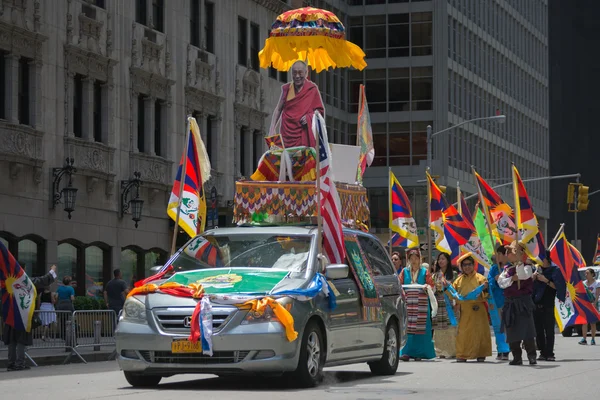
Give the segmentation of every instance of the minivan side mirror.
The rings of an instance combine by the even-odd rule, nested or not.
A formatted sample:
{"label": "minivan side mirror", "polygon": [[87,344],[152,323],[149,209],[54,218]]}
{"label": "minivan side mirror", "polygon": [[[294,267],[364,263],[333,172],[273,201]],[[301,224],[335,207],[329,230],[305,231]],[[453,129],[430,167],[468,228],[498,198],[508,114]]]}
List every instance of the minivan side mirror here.
{"label": "minivan side mirror", "polygon": [[336,279],[343,279],[348,277],[349,271],[349,266],[345,264],[331,264],[326,266],[325,273],[326,278],[331,280]]}

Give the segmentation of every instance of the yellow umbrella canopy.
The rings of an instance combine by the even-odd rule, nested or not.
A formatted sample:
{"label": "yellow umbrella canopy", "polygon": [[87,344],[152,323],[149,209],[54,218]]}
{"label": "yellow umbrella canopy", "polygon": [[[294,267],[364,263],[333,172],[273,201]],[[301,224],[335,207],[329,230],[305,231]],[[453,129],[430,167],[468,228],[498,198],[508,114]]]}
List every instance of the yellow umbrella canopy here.
{"label": "yellow umbrella canopy", "polygon": [[259,53],[260,67],[267,68],[271,65],[279,71],[288,71],[296,60],[306,61],[308,65],[318,73],[331,67],[336,68],[346,68],[351,66],[359,70],[364,69],[367,65],[364,60],[365,54],[361,48],[345,39],[345,28],[336,15],[329,11],[310,7],[305,7],[285,12],[278,16],[272,26],[264,47]]}

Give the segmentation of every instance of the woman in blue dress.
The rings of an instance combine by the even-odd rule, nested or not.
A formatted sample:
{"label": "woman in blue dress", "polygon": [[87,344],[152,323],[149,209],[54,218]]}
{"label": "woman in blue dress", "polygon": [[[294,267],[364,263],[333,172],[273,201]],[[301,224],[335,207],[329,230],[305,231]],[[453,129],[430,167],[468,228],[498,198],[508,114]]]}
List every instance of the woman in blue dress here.
{"label": "woman in blue dress", "polygon": [[[418,290],[406,288],[407,300],[408,328],[408,332],[406,345],[400,350],[400,358],[404,361],[408,361],[411,357],[417,361],[423,359],[432,359],[436,357],[432,334],[431,309],[428,297],[424,289]],[[419,249],[415,248],[407,250],[408,266],[403,269],[399,275],[399,280],[402,285],[409,285],[414,284],[434,286],[433,280],[427,268],[421,267],[421,259]],[[421,290],[425,292],[425,296],[419,291]],[[425,323],[423,327],[423,320]]]}

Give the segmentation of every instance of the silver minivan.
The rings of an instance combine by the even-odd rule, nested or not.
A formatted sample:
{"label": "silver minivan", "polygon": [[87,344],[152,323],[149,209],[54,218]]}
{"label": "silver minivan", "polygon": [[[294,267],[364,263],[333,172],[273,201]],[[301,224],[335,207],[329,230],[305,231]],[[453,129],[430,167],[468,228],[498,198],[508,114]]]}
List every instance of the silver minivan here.
{"label": "silver minivan", "polygon": [[[245,374],[291,375],[295,384],[302,387],[316,386],[321,380],[323,367],[366,362],[374,374],[394,375],[398,366],[398,351],[405,341],[406,317],[404,297],[389,256],[377,238],[359,231],[343,230],[348,264],[330,264],[322,257],[318,257],[317,230],[313,227],[237,227],[211,230],[192,239],[167,262],[174,270],[158,282],[201,283],[210,299],[212,307],[212,356],[203,353],[201,348],[188,341],[191,316],[198,300],[159,293],[132,296],[127,299],[116,332],[118,362],[131,386],[148,387],[157,385],[163,377],[188,373],[203,373],[223,376]],[[234,304],[236,298],[271,296],[291,313],[298,338],[289,342],[282,324],[270,309],[260,315]],[[333,308],[323,290],[313,297],[277,295],[282,292],[307,289],[316,282],[315,277],[318,271],[323,272],[336,303]]]}

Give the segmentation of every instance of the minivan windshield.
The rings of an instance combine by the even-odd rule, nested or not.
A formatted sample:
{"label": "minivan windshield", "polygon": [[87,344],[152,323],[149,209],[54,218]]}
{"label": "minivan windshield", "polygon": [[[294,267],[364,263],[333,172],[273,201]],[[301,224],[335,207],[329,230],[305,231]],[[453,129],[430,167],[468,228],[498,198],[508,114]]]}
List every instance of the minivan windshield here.
{"label": "minivan windshield", "polygon": [[175,272],[214,268],[269,268],[288,271],[292,273],[305,273],[308,264],[312,235],[292,235],[260,234],[248,232],[228,235],[202,235],[198,236],[188,243],[183,250],[172,262]]}

